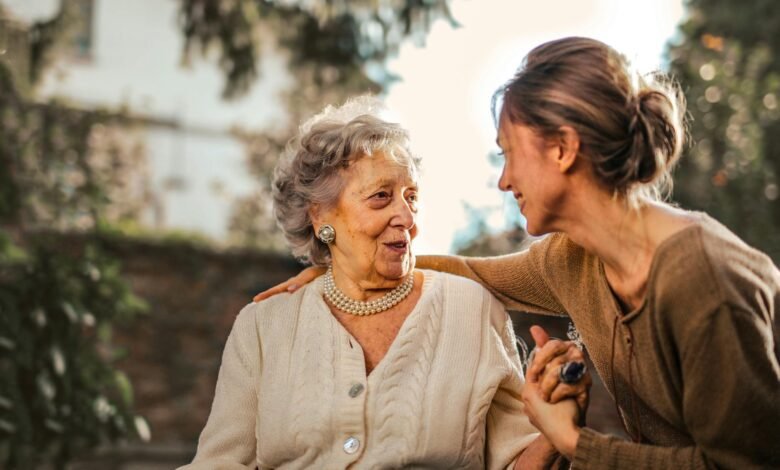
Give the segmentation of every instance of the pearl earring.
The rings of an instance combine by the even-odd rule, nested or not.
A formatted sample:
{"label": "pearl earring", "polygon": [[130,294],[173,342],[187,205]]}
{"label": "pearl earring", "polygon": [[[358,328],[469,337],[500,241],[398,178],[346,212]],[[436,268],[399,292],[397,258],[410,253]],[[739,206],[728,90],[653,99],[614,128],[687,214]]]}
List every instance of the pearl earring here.
{"label": "pearl earring", "polygon": [[317,238],[324,243],[329,245],[334,242],[336,235],[336,231],[331,225],[327,224],[323,224],[317,232]]}

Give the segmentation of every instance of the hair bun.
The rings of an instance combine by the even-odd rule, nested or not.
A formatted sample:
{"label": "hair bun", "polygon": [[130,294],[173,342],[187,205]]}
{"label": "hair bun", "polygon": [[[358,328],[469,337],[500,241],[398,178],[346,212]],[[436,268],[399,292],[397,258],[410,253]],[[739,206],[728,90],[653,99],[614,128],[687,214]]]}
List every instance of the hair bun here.
{"label": "hair bun", "polygon": [[683,119],[679,105],[681,98],[676,87],[660,85],[651,86],[645,85],[636,95],[629,105],[631,118],[629,126],[630,151],[626,162],[627,180],[636,183],[650,183],[667,174],[677,161],[681,152],[683,143]]}

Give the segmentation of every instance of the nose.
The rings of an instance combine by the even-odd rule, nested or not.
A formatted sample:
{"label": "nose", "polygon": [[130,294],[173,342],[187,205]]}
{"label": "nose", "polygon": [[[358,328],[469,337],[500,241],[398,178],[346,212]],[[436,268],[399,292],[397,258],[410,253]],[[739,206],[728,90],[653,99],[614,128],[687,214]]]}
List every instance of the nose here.
{"label": "nose", "polygon": [[396,199],[393,217],[391,220],[392,225],[406,230],[410,230],[415,226],[417,213],[415,209],[403,197]]}
{"label": "nose", "polygon": [[498,188],[502,191],[511,191],[512,187],[509,181],[507,174],[506,164],[504,164],[502,168],[502,172],[498,182]]}

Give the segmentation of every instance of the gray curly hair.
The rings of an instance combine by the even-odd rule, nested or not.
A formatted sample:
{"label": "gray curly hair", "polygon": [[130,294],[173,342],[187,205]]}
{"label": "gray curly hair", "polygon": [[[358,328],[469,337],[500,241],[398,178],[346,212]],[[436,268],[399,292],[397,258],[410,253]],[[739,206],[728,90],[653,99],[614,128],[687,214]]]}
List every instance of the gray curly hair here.
{"label": "gray curly hair", "polygon": [[301,125],[298,135],[291,140],[275,170],[272,186],[274,216],[286,239],[294,256],[303,262],[325,267],[331,261],[328,246],[316,238],[309,209],[315,204],[327,209],[335,206],[346,183],[343,170],[347,169],[352,163],[381,151],[399,164],[408,167],[415,173],[419,171],[420,161],[410,152],[408,132],[397,124],[388,122],[379,117],[383,108],[377,99],[365,96],[349,100],[340,107],[328,106],[320,113]]}

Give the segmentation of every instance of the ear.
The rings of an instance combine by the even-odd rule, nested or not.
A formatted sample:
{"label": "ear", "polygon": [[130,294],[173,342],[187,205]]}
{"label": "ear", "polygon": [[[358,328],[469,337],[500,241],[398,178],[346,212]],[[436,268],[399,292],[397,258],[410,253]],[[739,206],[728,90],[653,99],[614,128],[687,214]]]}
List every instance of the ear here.
{"label": "ear", "polygon": [[318,204],[311,204],[308,212],[314,229],[316,234],[316,232],[321,224],[325,222],[322,221],[322,207]]}
{"label": "ear", "polygon": [[570,126],[563,126],[559,128],[558,149],[558,154],[556,158],[556,162],[561,173],[565,173],[571,170],[575,163],[579,154],[580,144],[580,140],[579,135],[575,129]]}

